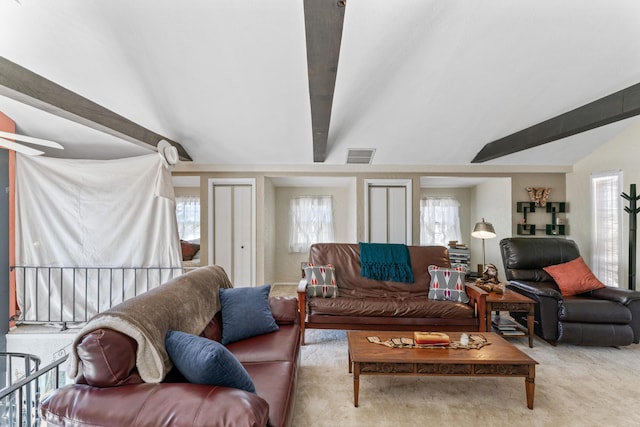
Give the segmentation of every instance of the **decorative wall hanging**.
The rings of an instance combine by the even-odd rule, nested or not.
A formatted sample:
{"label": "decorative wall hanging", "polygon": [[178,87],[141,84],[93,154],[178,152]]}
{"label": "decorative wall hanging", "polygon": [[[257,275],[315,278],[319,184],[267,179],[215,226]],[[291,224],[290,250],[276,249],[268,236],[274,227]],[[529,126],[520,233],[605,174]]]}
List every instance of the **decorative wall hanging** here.
{"label": "decorative wall hanging", "polygon": [[531,201],[534,202],[536,207],[545,207],[551,190],[551,188],[541,187],[526,187],[525,189],[528,193]]}

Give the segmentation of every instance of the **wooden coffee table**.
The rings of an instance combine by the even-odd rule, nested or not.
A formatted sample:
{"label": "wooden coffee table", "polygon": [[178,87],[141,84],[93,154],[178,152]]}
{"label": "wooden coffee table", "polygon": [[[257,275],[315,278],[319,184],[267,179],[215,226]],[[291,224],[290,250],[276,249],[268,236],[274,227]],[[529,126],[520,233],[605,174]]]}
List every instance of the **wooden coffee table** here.
{"label": "wooden coffee table", "polygon": [[[412,332],[366,331],[348,331],[349,373],[353,372],[354,390],[354,406],[358,406],[360,375],[459,376],[479,376],[524,377],[527,405],[528,409],[533,409],[535,382],[535,361],[496,333],[490,332],[482,332],[490,344],[478,349],[428,348],[393,348],[369,342],[367,337],[376,336],[382,341],[398,337],[412,337]],[[459,340],[460,333],[446,332],[454,342]]]}

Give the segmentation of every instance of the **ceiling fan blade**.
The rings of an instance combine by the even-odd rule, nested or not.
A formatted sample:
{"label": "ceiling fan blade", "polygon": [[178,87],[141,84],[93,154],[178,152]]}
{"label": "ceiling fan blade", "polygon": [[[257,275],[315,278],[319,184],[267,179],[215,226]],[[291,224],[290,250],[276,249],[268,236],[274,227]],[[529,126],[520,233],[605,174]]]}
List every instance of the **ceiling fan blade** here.
{"label": "ceiling fan blade", "polygon": [[53,141],[32,137],[17,134],[3,131],[0,131],[0,137],[7,138],[15,140],[49,147],[59,149],[64,149],[64,147],[58,143]]}
{"label": "ceiling fan blade", "polygon": [[4,147],[26,155],[32,155],[30,156],[41,155],[45,153],[42,151],[25,146],[8,140],[0,136],[0,147]]}

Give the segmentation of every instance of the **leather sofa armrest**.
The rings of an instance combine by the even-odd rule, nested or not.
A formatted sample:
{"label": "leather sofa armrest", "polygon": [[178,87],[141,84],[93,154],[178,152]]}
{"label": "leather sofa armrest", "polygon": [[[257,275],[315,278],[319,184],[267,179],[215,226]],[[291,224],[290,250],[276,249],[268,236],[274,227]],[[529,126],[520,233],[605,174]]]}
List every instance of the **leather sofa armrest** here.
{"label": "leather sofa armrest", "polygon": [[293,297],[277,296],[273,296],[269,298],[270,306],[273,316],[277,323],[281,325],[288,324],[293,324],[299,322],[297,298]]}
{"label": "leather sofa armrest", "polygon": [[470,300],[469,304],[473,304],[474,308],[475,315],[478,319],[479,332],[486,332],[486,299],[488,292],[478,287],[474,283],[466,282],[465,285],[467,294]]}
{"label": "leather sofa armrest", "polygon": [[556,283],[545,281],[536,282],[530,281],[524,281],[510,280],[509,285],[515,288],[520,289],[528,293],[539,296],[550,297],[560,301],[562,299],[562,295],[557,288]]}
{"label": "leather sofa armrest", "polygon": [[106,328],[102,328],[87,333],[76,346],[79,362],[79,371],[80,375],[76,381],[97,387],[113,387],[131,384],[141,383],[142,381],[136,369],[136,357],[137,345],[136,341],[120,332]]}
{"label": "leather sofa armrest", "polygon": [[300,318],[301,334],[301,345],[305,345],[305,332],[306,310],[306,293],[307,279],[301,279],[298,286],[297,291],[298,309]]}
{"label": "leather sofa armrest", "polygon": [[608,287],[597,289],[587,292],[587,295],[591,296],[598,299],[603,299],[619,303],[623,305],[627,305],[634,301],[640,300],[640,292],[626,289],[615,288],[606,286]]}

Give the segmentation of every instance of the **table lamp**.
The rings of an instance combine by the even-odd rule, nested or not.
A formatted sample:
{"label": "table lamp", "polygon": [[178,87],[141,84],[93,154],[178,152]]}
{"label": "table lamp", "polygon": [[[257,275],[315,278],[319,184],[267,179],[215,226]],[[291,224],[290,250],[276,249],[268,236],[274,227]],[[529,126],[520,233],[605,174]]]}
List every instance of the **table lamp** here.
{"label": "table lamp", "polygon": [[483,272],[485,264],[486,266],[485,251],[485,239],[488,239],[496,237],[496,234],[493,226],[491,223],[485,222],[485,218],[482,218],[482,222],[477,222],[471,234],[473,238],[478,238],[482,239],[482,246],[483,258],[482,271],[477,272],[480,274],[484,273]]}

